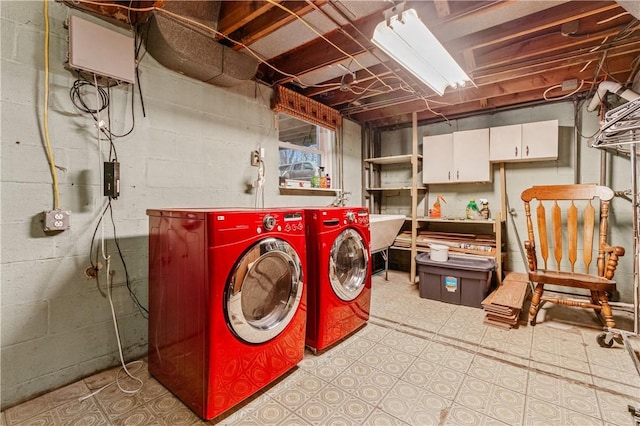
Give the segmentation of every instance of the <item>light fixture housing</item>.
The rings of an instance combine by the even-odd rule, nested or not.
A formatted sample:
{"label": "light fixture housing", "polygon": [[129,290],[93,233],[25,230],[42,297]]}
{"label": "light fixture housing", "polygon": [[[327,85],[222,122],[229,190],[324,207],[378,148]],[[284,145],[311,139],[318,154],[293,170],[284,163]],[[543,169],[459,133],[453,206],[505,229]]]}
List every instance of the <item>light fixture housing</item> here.
{"label": "light fixture housing", "polygon": [[377,25],[373,34],[372,42],[389,56],[400,64],[442,97],[448,85],[454,88],[463,86],[471,80],[421,20],[414,9],[403,10],[398,6],[385,13],[387,19]]}

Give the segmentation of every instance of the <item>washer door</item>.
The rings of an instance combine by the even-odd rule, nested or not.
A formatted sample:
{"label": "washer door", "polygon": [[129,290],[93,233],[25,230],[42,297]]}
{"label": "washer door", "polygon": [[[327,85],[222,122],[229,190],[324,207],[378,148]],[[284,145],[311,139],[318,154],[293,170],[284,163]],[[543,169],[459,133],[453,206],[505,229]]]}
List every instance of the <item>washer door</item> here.
{"label": "washer door", "polygon": [[329,262],[329,276],[331,285],[336,295],[341,299],[345,301],[352,301],[361,293],[365,286],[367,276],[368,264],[368,251],[362,238],[358,232],[353,229],[346,229],[338,235],[331,248]]}
{"label": "washer door", "polygon": [[268,238],[260,241],[249,248],[235,266],[225,290],[225,310],[227,322],[234,333],[243,340],[250,343],[263,343],[275,337],[283,331],[292,319],[300,302],[303,288],[302,265],[299,257],[293,247],[285,241],[277,238]]}

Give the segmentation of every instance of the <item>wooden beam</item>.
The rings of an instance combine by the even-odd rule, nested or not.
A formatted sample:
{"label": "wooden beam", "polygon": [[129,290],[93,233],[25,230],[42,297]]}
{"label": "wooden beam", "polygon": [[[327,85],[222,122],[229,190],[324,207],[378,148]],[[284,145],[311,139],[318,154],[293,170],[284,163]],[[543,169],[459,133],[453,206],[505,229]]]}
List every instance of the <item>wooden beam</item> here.
{"label": "wooden beam", "polygon": [[[470,114],[474,114],[480,111],[485,111],[489,112],[496,109],[543,100],[540,89],[529,91],[524,91],[516,93],[511,93],[501,96],[487,99],[485,108],[480,106],[480,100],[474,100],[440,108],[434,108],[434,110],[451,119]],[[376,128],[392,127],[402,125],[410,122],[411,112],[384,114],[382,118],[377,119],[373,118],[365,112],[358,114],[354,114],[351,118],[359,122],[367,122],[371,127]],[[418,113],[418,121],[425,121],[432,120],[439,121],[443,121],[442,117],[422,107]],[[622,74],[613,74],[613,77],[619,79],[625,79],[628,74],[628,70]],[[591,87],[586,84],[580,92],[586,92]],[[419,106],[415,106],[412,110],[418,110]]]}
{"label": "wooden beam", "polygon": [[[219,19],[218,24],[218,31],[226,35],[229,35],[241,27],[269,11],[276,6],[271,3],[254,0],[244,0],[242,1],[225,1],[221,2]],[[275,2],[279,3],[283,0],[274,0]]]}
{"label": "wooden beam", "polygon": [[610,1],[572,1],[538,12],[488,29],[465,36],[449,43],[454,49],[458,51],[470,48],[476,49],[493,45],[533,34],[553,27],[560,26],[564,23],[616,9],[624,11],[617,3]]}
{"label": "wooden beam", "polygon": [[[618,26],[583,37],[570,37],[557,33],[545,34],[525,40],[521,40],[504,46],[487,50],[481,53],[475,50],[476,63],[474,68],[474,72],[485,69],[490,69],[497,66],[513,64],[518,62],[536,60],[536,58],[547,57],[556,54],[562,54],[566,52],[586,52],[594,48],[599,48],[605,38],[614,36],[620,33],[624,26]],[[608,43],[615,44],[612,38]]]}
{"label": "wooden beam", "polygon": [[[250,45],[261,38],[266,36],[294,21],[299,18],[278,7],[273,7],[241,27],[237,28],[230,34],[230,38],[246,45]],[[313,5],[305,2],[287,2],[284,5],[298,16],[304,16],[315,9]],[[326,0],[315,0],[314,3],[317,6],[324,4]],[[234,50],[240,50],[241,46],[234,46]]]}
{"label": "wooden beam", "polygon": [[[576,78],[580,80],[584,79],[590,81],[596,69],[597,61],[594,60],[590,66],[580,73],[580,69],[586,64],[586,60],[568,65],[562,64],[557,67],[546,69],[533,67],[524,69],[528,74],[521,76],[512,75],[494,76],[488,78],[476,79],[477,88],[471,87],[447,92],[441,97],[434,96],[426,98],[427,102],[432,101],[431,109],[440,110],[442,104],[446,105],[463,104],[469,102],[478,102],[476,108],[483,108],[482,99],[489,106],[488,99],[525,91],[538,90],[540,100],[544,91],[550,87],[560,84],[565,80]],[[408,97],[405,92],[398,91],[391,94],[371,96],[361,108],[369,109],[360,113],[352,113],[351,117],[358,121],[374,121],[397,115],[405,115],[406,120],[411,112],[415,110],[423,110],[426,106],[425,101]],[[625,81],[630,71],[631,60],[640,52],[640,43],[637,43],[635,50],[617,54],[610,54],[608,61],[608,69],[611,74],[621,76]],[[393,104],[393,97],[398,97],[398,102]],[[587,84],[583,89],[587,90],[591,87]],[[494,83],[487,83],[494,80],[498,80]]]}

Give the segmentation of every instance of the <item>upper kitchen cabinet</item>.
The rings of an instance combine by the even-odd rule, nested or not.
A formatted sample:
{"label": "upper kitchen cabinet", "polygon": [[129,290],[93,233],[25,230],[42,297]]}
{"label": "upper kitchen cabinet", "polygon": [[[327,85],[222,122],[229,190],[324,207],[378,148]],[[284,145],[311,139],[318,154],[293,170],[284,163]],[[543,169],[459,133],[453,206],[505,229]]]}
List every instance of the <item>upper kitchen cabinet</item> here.
{"label": "upper kitchen cabinet", "polygon": [[558,120],[544,121],[513,125],[494,127],[490,128],[490,161],[495,162],[509,162],[543,160],[550,160],[557,159],[558,153]]}
{"label": "upper kitchen cabinet", "polygon": [[460,131],[445,135],[427,136],[423,137],[423,182],[427,184],[446,183],[479,182],[487,182],[491,180],[491,169],[489,159],[489,129],[476,129],[478,130]]}

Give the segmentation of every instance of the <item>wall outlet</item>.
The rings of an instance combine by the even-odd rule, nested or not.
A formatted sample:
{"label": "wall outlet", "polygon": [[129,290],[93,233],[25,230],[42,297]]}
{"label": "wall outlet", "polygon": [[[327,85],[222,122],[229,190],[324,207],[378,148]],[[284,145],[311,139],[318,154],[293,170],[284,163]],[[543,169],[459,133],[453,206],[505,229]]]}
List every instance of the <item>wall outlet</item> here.
{"label": "wall outlet", "polygon": [[70,219],[71,211],[65,210],[55,209],[57,210],[44,211],[44,232],[57,231],[63,231],[70,228]]}
{"label": "wall outlet", "polygon": [[260,155],[259,151],[256,150],[251,152],[251,165],[256,167],[259,165],[260,159]]}

